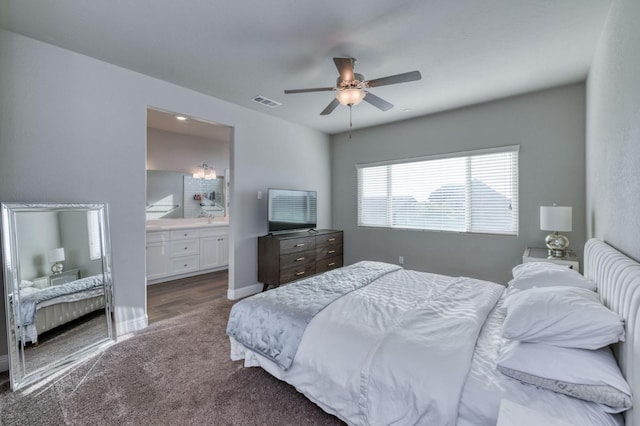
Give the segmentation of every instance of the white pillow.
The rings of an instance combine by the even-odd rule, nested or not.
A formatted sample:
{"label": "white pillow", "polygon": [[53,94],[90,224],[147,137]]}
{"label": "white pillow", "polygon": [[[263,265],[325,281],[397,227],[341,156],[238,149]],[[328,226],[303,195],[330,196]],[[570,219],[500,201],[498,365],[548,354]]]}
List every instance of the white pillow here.
{"label": "white pillow", "polygon": [[523,382],[581,399],[603,404],[606,411],[613,413],[624,411],[632,406],[631,390],[621,373],[611,351],[608,347],[597,350],[590,350],[558,347],[540,344],[512,341],[506,343],[501,350],[497,366],[499,371],[508,376]]}
{"label": "white pillow", "polygon": [[39,291],[40,291],[40,289],[33,287],[24,287],[20,289],[20,294],[21,296],[25,296],[29,294],[35,293]]}
{"label": "white pillow", "polygon": [[594,282],[587,279],[578,272],[564,265],[560,265],[548,262],[527,262],[513,267],[512,272],[514,279],[508,282],[510,289],[517,289],[521,290],[538,287],[561,286],[569,286],[596,290],[596,286]]}
{"label": "white pillow", "polygon": [[623,319],[617,314],[603,306],[597,294],[589,290],[573,287],[544,287],[515,292],[507,297],[507,311],[502,330],[503,337],[519,341],[543,343],[557,346],[588,349],[597,349],[624,340],[625,333]]}
{"label": "white pillow", "polygon": [[22,280],[20,286],[20,288],[32,287],[34,284],[33,282],[26,280]]}

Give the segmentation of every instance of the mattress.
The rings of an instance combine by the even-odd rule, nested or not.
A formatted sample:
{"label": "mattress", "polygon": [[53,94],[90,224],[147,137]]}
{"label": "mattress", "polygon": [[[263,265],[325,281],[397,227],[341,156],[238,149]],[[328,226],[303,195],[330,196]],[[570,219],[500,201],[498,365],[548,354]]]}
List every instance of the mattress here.
{"label": "mattress", "polygon": [[[501,374],[496,367],[498,353],[504,341],[499,334],[503,319],[497,309],[501,302],[502,286],[477,280],[464,282],[452,277],[413,271],[401,270],[387,275],[364,288],[342,297],[315,316],[308,325],[291,367],[285,371],[269,360],[231,339],[231,359],[243,359],[246,367],[260,366],[278,379],[286,381],[327,412],[352,425],[379,424],[421,424],[496,425],[501,400],[505,398],[546,412],[579,425],[620,425],[621,417],[604,413],[598,405],[520,383]],[[417,340],[403,318],[409,313],[422,311],[426,299],[429,309],[440,314],[442,321],[427,317],[417,331],[428,339]],[[474,285],[487,287],[489,296],[476,294],[475,298],[487,297],[487,303],[479,307],[465,298],[454,302],[460,306],[452,308],[451,303],[461,283],[472,286],[463,291],[473,291]],[[381,347],[388,356],[376,358]],[[476,312],[485,309],[484,316]],[[432,396],[441,391],[443,396]],[[375,369],[377,376],[369,375]],[[475,331],[473,324],[479,322]]]}

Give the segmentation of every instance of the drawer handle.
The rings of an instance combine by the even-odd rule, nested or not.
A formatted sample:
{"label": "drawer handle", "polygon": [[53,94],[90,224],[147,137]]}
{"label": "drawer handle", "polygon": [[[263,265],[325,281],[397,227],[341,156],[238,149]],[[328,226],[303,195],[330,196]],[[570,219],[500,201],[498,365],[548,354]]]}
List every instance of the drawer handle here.
{"label": "drawer handle", "polygon": [[330,242],[335,241],[335,238],[331,238],[326,241]]}
{"label": "drawer handle", "polygon": [[294,245],[294,247],[302,247],[306,244],[303,243],[299,243],[299,244]]}
{"label": "drawer handle", "polygon": [[332,250],[328,251],[328,254],[332,254],[335,253],[336,250]]}
{"label": "drawer handle", "polygon": [[305,271],[300,271],[302,272],[298,272],[294,275],[299,276],[304,275],[305,273]]}
{"label": "drawer handle", "polygon": [[189,247],[184,247],[184,250],[187,250],[188,248]]}
{"label": "drawer handle", "polygon": [[305,257],[301,257],[294,260],[297,262],[302,261],[306,258]]}
{"label": "drawer handle", "polygon": [[184,236],[188,236],[188,234],[186,233],[184,233]]}
{"label": "drawer handle", "polygon": [[337,263],[334,262],[332,262],[328,264],[329,268],[331,266],[333,266]]}
{"label": "drawer handle", "polygon": [[184,267],[187,267],[188,265],[189,264],[184,264]]}

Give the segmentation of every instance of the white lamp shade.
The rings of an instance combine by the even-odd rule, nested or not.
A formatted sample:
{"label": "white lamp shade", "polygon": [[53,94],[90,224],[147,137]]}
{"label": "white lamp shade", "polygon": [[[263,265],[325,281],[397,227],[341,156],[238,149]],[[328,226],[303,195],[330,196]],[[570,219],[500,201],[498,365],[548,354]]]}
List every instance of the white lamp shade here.
{"label": "white lamp shade", "polygon": [[65,259],[65,255],[64,248],[57,248],[50,250],[48,253],[48,258],[50,263],[54,263],[64,261]]}
{"label": "white lamp shade", "polygon": [[568,206],[540,206],[540,229],[546,231],[570,232],[572,229],[572,207]]}
{"label": "white lamp shade", "polygon": [[356,105],[360,103],[366,94],[363,90],[359,89],[344,89],[339,91],[336,95],[336,97],[341,104],[346,106],[347,105]]}

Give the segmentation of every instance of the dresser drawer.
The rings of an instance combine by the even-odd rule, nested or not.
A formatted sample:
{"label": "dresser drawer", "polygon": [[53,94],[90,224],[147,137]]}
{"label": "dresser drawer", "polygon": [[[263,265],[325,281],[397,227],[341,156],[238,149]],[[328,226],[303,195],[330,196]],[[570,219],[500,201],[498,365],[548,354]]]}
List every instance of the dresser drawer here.
{"label": "dresser drawer", "polygon": [[194,239],[199,238],[199,230],[197,229],[185,229],[183,230],[179,230],[171,231],[171,240],[173,241],[177,240],[190,239]]}
{"label": "dresser drawer", "polygon": [[342,256],[336,256],[338,257],[327,258],[320,260],[316,263],[316,273],[326,272],[327,271],[338,268],[343,266],[343,260]]}
{"label": "dresser drawer", "polygon": [[316,259],[321,260],[325,258],[339,256],[341,257],[343,250],[342,245],[329,245],[325,246],[316,248]]}
{"label": "dresser drawer", "polygon": [[315,263],[309,265],[283,270],[280,271],[280,278],[279,282],[282,284],[301,279],[310,276],[315,275],[316,271]]}
{"label": "dresser drawer", "polygon": [[315,249],[316,236],[312,236],[311,237],[284,239],[280,241],[280,253],[281,255],[285,254],[301,252],[310,250]]}
{"label": "dresser drawer", "polygon": [[307,265],[315,262],[315,253],[312,249],[311,251],[302,252],[298,253],[293,253],[280,256],[280,269],[296,268],[303,267]]}
{"label": "dresser drawer", "polygon": [[338,245],[343,246],[343,235],[340,231],[336,233],[318,235],[316,238],[316,247],[326,247],[332,245]]}
{"label": "dresser drawer", "polygon": [[177,241],[172,241],[170,245],[170,257],[175,257],[191,255],[197,255],[199,252],[199,239],[187,239],[183,240]]}
{"label": "dresser drawer", "polygon": [[171,259],[170,275],[179,274],[191,272],[199,270],[199,256],[197,255],[195,256],[187,256]]}

